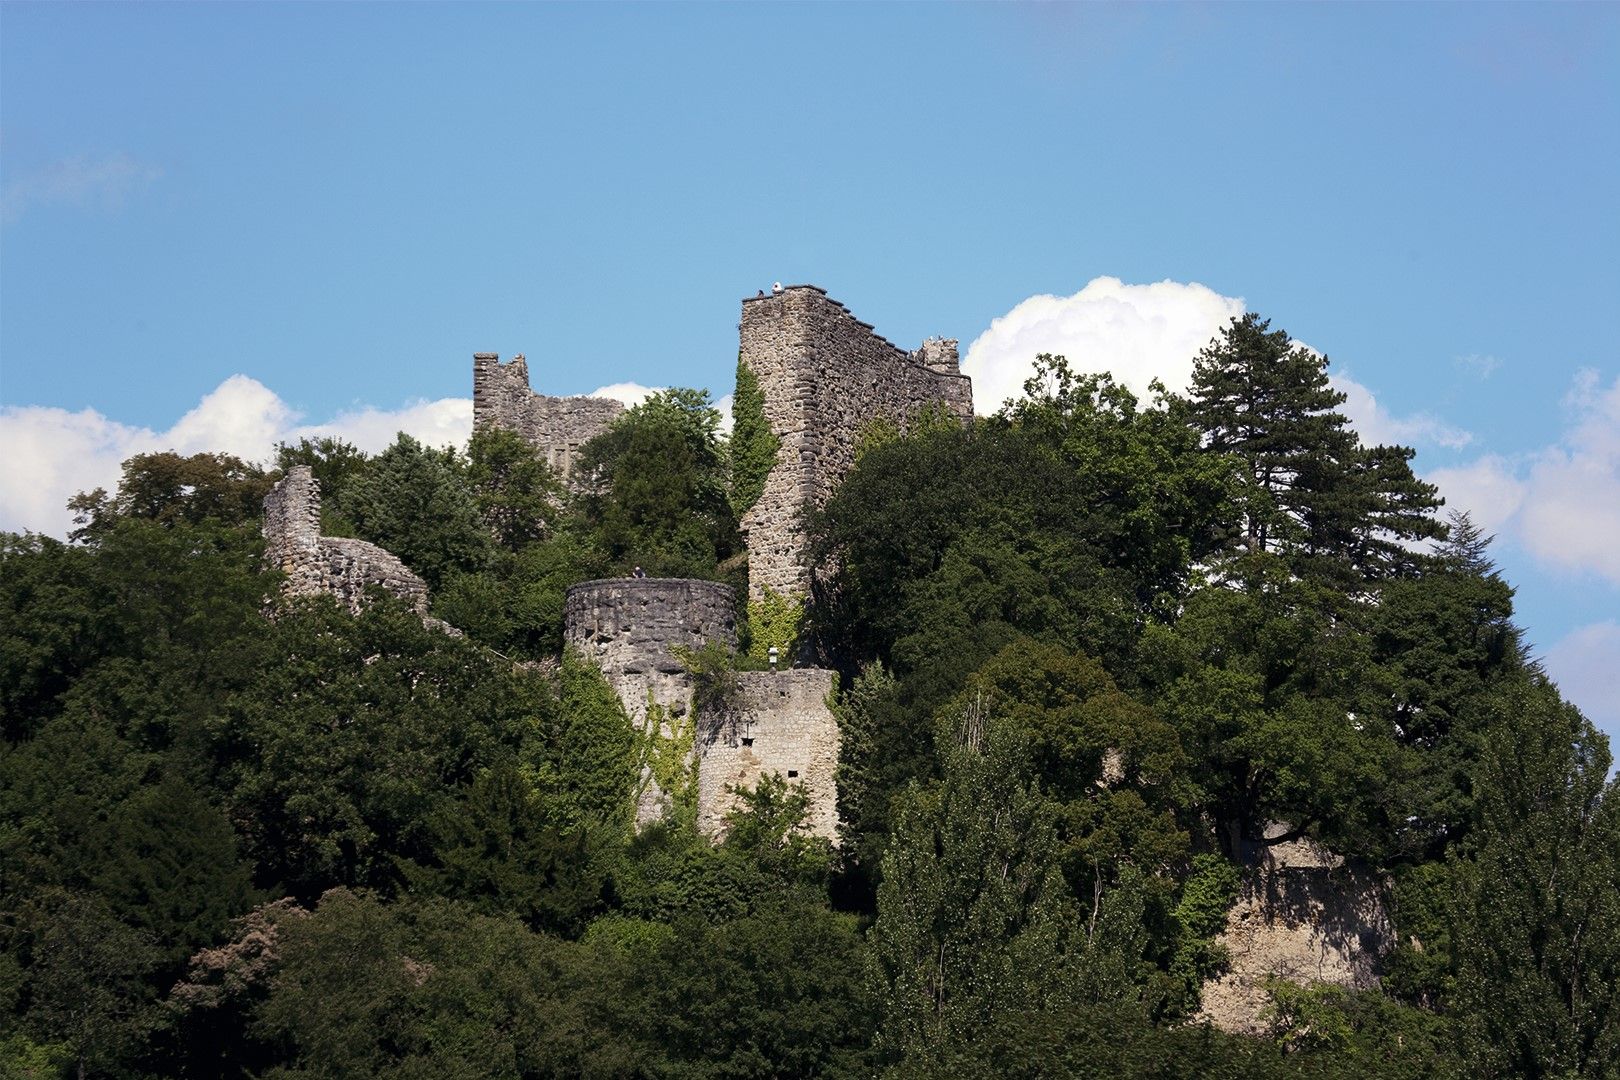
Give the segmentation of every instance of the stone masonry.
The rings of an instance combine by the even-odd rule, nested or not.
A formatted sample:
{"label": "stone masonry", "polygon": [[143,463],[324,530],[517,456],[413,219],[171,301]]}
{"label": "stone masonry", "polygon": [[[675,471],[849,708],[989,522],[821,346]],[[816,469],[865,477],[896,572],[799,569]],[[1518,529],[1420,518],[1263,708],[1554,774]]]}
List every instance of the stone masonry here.
{"label": "stone masonry", "polygon": [[372,543],[356,539],[320,536],[320,488],[309,466],[293,466],[264,499],[263,534],[266,540],[265,561],[286,575],[281,592],[288,599],[329,593],[355,614],[365,601],[366,588],[376,586],[398,597],[426,618],[428,591],[426,583],[394,555]]}
{"label": "stone masonry", "polygon": [[531,390],[525,356],[519,354],[504,366],[496,353],[474,353],[474,431],[494,427],[510,429],[540,450],[552,468],[565,477],[571,471],[575,455],[586,442],[603,432],[626,408],[616,400],[586,396],[556,397],[541,395]]}
{"label": "stone masonry", "polygon": [[854,464],[856,447],[864,428],[882,418],[903,430],[924,410],[935,408],[964,421],[973,417],[971,380],[959,371],[956,340],[930,339],[914,352],[901,351],[816,286],[799,285],[743,301],[740,328],[741,359],[760,381],[767,421],[780,442],[776,465],[768,475],[761,498],[742,518],[749,556],[749,594],[756,599],[768,588],[780,594],[803,595],[808,591],[808,571],[803,564],[805,510],[822,506]]}
{"label": "stone masonry", "polygon": [[[638,729],[646,730],[650,703],[666,712],[666,730],[690,717],[694,686],[675,653],[677,648],[697,649],[709,642],[735,649],[734,594],[728,585],[691,579],[626,579],[589,580],[568,589],[564,633],[567,643],[599,666]],[[836,676],[829,671],[799,669],[780,672],[739,672],[741,687],[735,723],[699,725],[693,738],[697,765],[698,823],[711,836],[720,833],[732,799],[727,786],[751,786],[768,773],[778,772],[791,783],[804,783],[811,800],[809,823],[814,833],[834,839],[837,825],[835,776],[838,748],[837,724],[828,704]],[[660,819],[670,799],[645,774],[636,813],[639,825]]]}

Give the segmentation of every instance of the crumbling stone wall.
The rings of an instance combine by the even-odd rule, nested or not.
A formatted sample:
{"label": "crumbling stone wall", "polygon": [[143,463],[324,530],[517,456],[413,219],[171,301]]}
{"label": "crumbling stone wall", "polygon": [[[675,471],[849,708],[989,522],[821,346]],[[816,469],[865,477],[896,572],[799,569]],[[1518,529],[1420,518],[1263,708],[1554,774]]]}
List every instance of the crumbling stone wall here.
{"label": "crumbling stone wall", "polygon": [[603,432],[626,408],[616,400],[586,396],[550,397],[531,391],[525,356],[519,354],[504,366],[496,353],[475,353],[474,358],[474,431],[492,427],[513,430],[542,452],[550,466],[566,477],[581,446]]}
{"label": "crumbling stone wall", "polygon": [[869,423],[882,417],[904,429],[924,409],[939,408],[964,421],[972,417],[971,380],[959,371],[956,341],[936,339],[909,353],[895,347],[818,287],[803,285],[743,301],[740,329],[741,358],[760,381],[767,421],[780,442],[776,464],[767,477],[763,494],[742,519],[749,555],[751,597],[758,598],[766,587],[780,594],[802,595],[808,591],[808,574],[802,563],[804,510],[822,505],[853,466],[858,439]]}
{"label": "crumbling stone wall", "polygon": [[426,583],[389,552],[372,543],[355,539],[320,536],[320,490],[309,466],[293,466],[265,497],[262,531],[266,541],[265,562],[286,574],[281,593],[288,599],[331,593],[352,612],[360,611],[368,587],[377,586],[402,599],[426,619],[428,592]]}
{"label": "crumbling stone wall", "polygon": [[[1316,981],[1353,989],[1376,988],[1382,962],[1395,945],[1385,883],[1368,869],[1355,867],[1310,840],[1298,840],[1254,851],[1246,861],[1241,888],[1219,940],[1230,956],[1228,971],[1203,986],[1201,1016],[1226,1032],[1258,1035],[1268,1028],[1264,1012],[1271,1001],[1263,985],[1274,976],[1302,986]],[[1275,824],[1267,832],[1279,836],[1283,827]]]}
{"label": "crumbling stone wall", "polygon": [[[710,642],[735,649],[734,593],[728,585],[692,579],[627,579],[590,580],[568,589],[564,632],[567,643],[598,665],[637,728],[647,731],[650,703],[664,711],[667,738],[672,727],[690,719],[694,687],[676,654],[676,648],[697,649]],[[837,722],[827,704],[835,676],[829,671],[798,669],[779,672],[744,672],[737,675],[742,688],[733,723],[703,726],[694,732],[699,826],[712,835],[718,833],[732,804],[726,785],[753,785],[765,774],[778,771],[791,782],[805,784],[812,801],[809,824],[818,835],[836,837]],[[670,796],[645,774],[637,811],[638,825],[658,820],[669,806]]]}

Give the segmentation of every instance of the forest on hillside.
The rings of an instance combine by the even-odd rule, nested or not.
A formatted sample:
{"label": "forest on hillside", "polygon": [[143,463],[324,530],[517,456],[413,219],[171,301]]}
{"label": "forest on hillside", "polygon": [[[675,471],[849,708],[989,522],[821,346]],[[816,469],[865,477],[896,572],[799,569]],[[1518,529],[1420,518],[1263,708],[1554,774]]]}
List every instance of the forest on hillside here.
{"label": "forest on hillside", "polygon": [[[660,392],[587,446],[571,490],[515,435],[480,431],[463,451],[400,438],[376,456],[331,439],[282,446],[274,463],[154,452],[128,460],[118,490],[79,495],[72,540],[0,535],[0,1076],[10,1077],[1192,1077],[1620,1078],[1620,803],[1606,742],[1528,655],[1485,535],[1412,473],[1410,448],[1364,445],[1341,413],[1323,360],[1254,314],[1235,320],[1198,356],[1190,392],[1141,399],[1044,356],[1023,397],[972,423],[869,424],[853,473],[803,525],[819,576],[809,601],[739,601],[739,653],[705,662],[748,667],[768,643],[803,651],[840,673],[839,843],[806,834],[802,792],[776,780],[745,793],[717,843],[679,797],[664,822],[636,831],[633,799],[658,738],[635,729],[598,671],[562,650],[563,594],[573,582],[629,572],[747,582],[738,525],[777,453],[751,374],[740,369],[730,436],[704,390]],[[1263,1036],[1226,1035],[1198,1019],[1201,987],[1229,961],[1218,940],[1248,855],[1305,836],[1387,880],[1396,943],[1376,990],[1275,983]],[[321,481],[324,532],[379,543],[430,583],[433,614],[465,632],[449,637],[382,595],[355,617],[324,598],[265,613],[279,576],[262,565],[261,501],[280,471],[302,463]]]}

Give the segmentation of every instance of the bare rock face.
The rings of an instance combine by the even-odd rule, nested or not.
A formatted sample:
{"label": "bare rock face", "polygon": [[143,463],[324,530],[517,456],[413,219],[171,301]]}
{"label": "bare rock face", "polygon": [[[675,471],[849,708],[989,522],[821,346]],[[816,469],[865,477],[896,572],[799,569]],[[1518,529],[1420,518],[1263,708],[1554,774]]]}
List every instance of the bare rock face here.
{"label": "bare rock face", "polygon": [[324,594],[333,595],[352,612],[357,613],[363,604],[367,587],[378,587],[402,599],[426,619],[428,585],[392,554],[374,544],[362,540],[320,536],[320,488],[308,466],[293,466],[265,497],[262,531],[266,541],[265,562],[286,574],[281,593],[288,599]]}
{"label": "bare rock face", "polygon": [[[729,586],[701,580],[644,578],[591,580],[574,586],[567,593],[565,636],[567,643],[599,666],[637,728],[647,733],[655,710],[662,715],[664,738],[692,717],[694,687],[677,654],[679,649],[697,649],[710,642],[735,649],[734,592]],[[837,822],[835,778],[838,758],[838,726],[828,703],[837,677],[832,671],[792,668],[783,672],[737,672],[738,698],[724,722],[709,717],[694,725],[692,750],[697,768],[697,823],[707,834],[718,835],[735,800],[731,787],[752,787],[767,774],[779,774],[791,784],[803,784],[811,800],[810,827],[815,834],[835,839]],[[658,820],[670,805],[670,796],[644,771],[637,807],[638,825]]]}
{"label": "bare rock face", "polygon": [[[1307,838],[1262,849],[1248,862],[1238,897],[1219,942],[1229,951],[1229,971],[1203,985],[1201,1017],[1222,1030],[1239,1034],[1261,1034],[1267,1029],[1264,1011],[1271,1002],[1263,983],[1274,976],[1296,984],[1323,983],[1353,989],[1376,988],[1381,962],[1394,947],[1394,933],[1387,907],[1387,885],[1367,869],[1357,868]],[[1280,835],[1284,827],[1274,824],[1267,834]]]}
{"label": "bare rock face", "polygon": [[749,552],[750,596],[758,599],[767,587],[778,594],[801,596],[808,592],[808,574],[802,563],[804,511],[821,506],[853,467],[858,439],[873,420],[887,420],[903,430],[920,414],[934,409],[964,421],[973,416],[971,380],[959,371],[956,341],[935,338],[914,352],[905,352],[881,337],[818,287],[802,285],[744,300],[740,328],[740,358],[759,379],[767,422],[780,443],[776,464],[767,477],[762,495],[741,521]]}

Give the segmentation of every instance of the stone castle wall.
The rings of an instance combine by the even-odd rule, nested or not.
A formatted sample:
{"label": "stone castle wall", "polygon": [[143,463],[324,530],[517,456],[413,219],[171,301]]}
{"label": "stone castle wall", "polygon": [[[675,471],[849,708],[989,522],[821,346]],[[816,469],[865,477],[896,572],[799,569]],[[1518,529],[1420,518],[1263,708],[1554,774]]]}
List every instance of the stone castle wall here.
{"label": "stone castle wall", "polygon": [[751,596],[758,598],[766,587],[778,593],[802,595],[808,591],[808,572],[802,564],[804,510],[821,506],[854,465],[856,445],[867,426],[881,417],[904,429],[923,410],[938,408],[964,421],[972,417],[971,380],[959,372],[956,341],[932,339],[914,352],[903,351],[880,336],[817,286],[793,286],[773,295],[744,299],[740,327],[741,358],[760,381],[768,423],[780,442],[777,463],[768,476],[761,499],[742,517],[749,555]]}
{"label": "stone castle wall", "polygon": [[[568,589],[564,633],[567,643],[599,666],[638,729],[646,730],[650,702],[665,713],[665,734],[690,718],[694,688],[675,652],[677,648],[697,649],[709,642],[735,649],[734,591],[728,586],[701,580],[644,578],[588,581]],[[835,677],[831,671],[801,670],[738,673],[742,688],[735,723],[697,728],[694,739],[698,779],[698,822],[707,833],[718,834],[733,802],[726,785],[753,785],[768,772],[779,772],[792,783],[804,783],[811,798],[810,825],[819,836],[836,837],[837,725],[827,703]],[[658,820],[669,806],[669,797],[644,773],[636,814],[639,825]]]}
{"label": "stone castle wall", "polygon": [[362,540],[320,536],[320,490],[309,466],[293,466],[265,497],[262,531],[266,541],[265,561],[286,575],[282,588],[282,597],[290,599],[323,594],[333,595],[352,612],[358,612],[365,600],[366,588],[376,586],[400,598],[425,617],[428,600],[428,586],[394,555],[376,545]]}
{"label": "stone castle wall", "polygon": [[723,831],[726,814],[737,803],[729,788],[752,788],[768,774],[779,774],[791,784],[804,784],[810,804],[806,825],[812,834],[835,840],[838,826],[836,777],[840,735],[829,705],[836,686],[836,674],[829,670],[805,668],[737,673],[742,688],[738,722],[699,732],[698,825],[711,836]]}
{"label": "stone castle wall", "polygon": [[495,353],[478,353],[474,355],[474,431],[492,427],[512,430],[541,451],[551,468],[565,476],[571,471],[576,454],[587,441],[606,430],[610,423],[625,411],[625,406],[616,400],[586,396],[554,397],[538,394],[531,390],[525,356],[519,355],[503,365]]}

